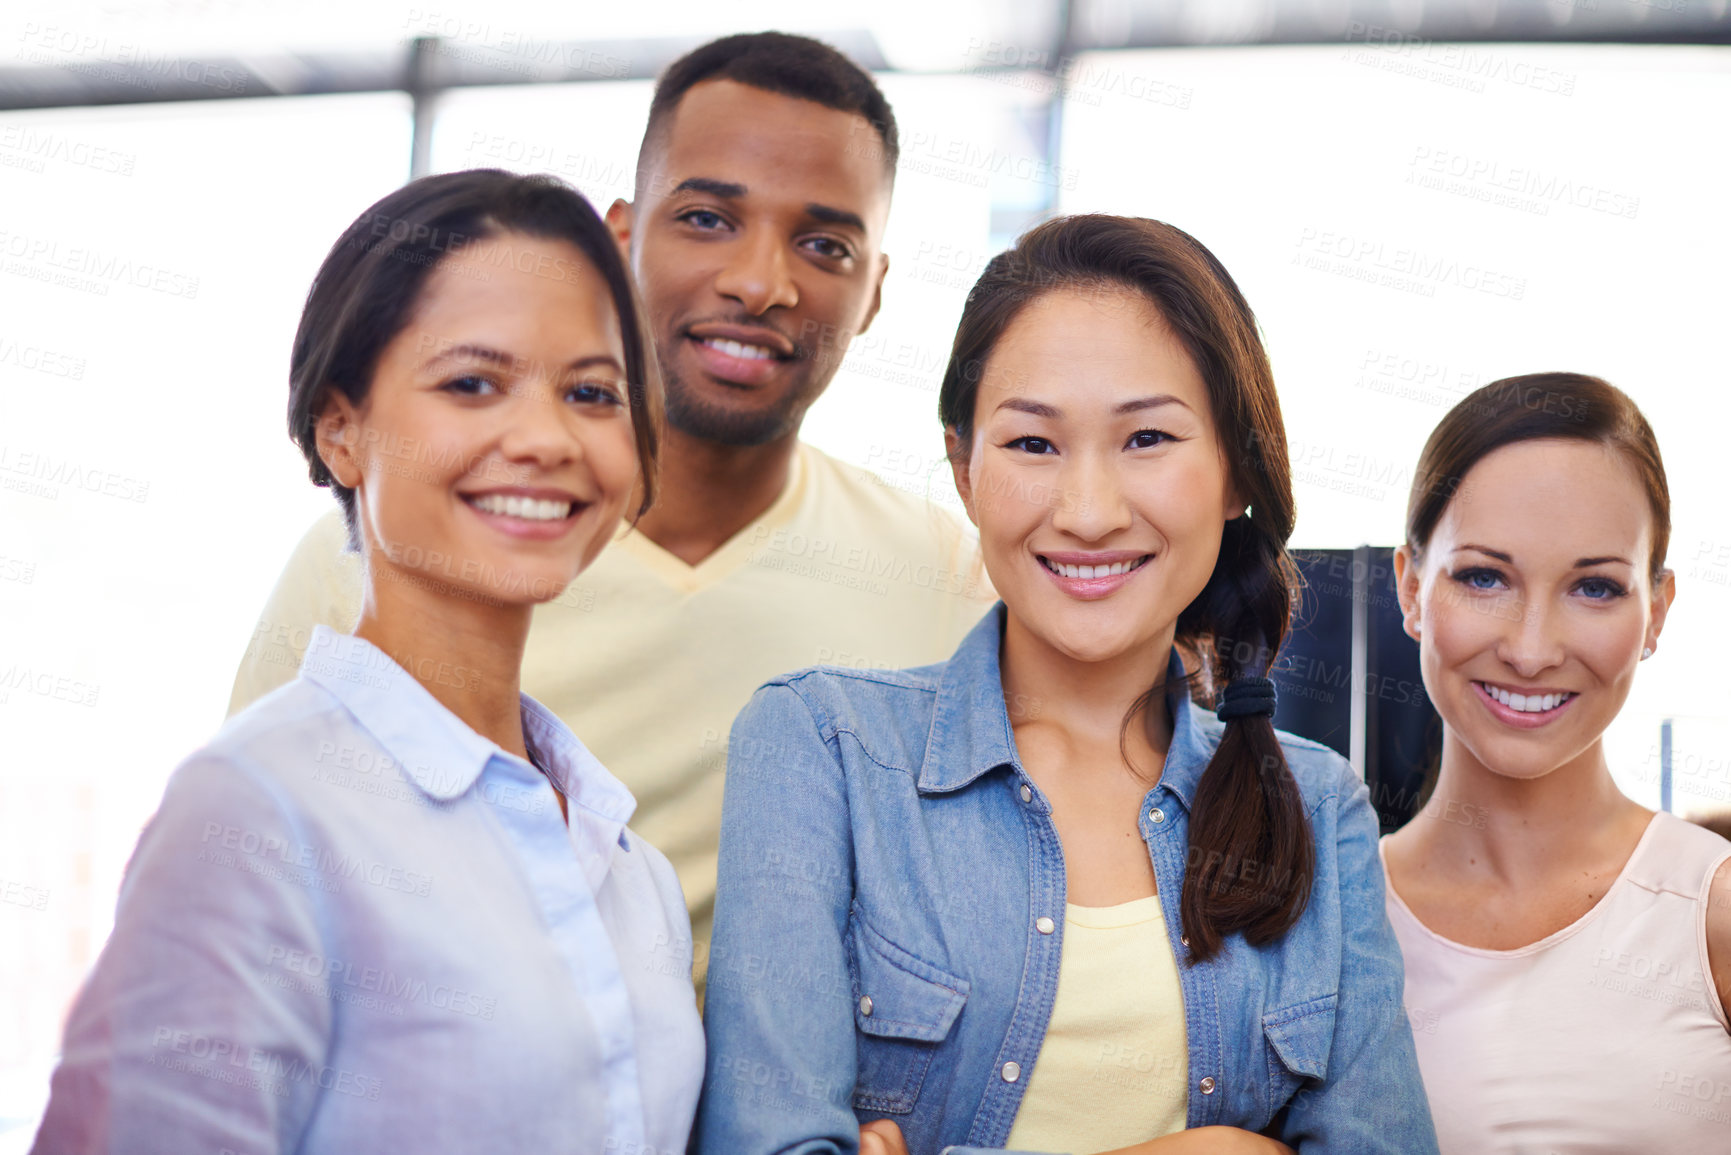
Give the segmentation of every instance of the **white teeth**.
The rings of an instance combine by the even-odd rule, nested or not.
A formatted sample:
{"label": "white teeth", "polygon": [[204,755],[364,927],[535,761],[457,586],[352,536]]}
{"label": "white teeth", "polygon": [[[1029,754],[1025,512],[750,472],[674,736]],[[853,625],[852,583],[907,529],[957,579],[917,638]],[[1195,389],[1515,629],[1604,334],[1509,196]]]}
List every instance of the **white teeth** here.
{"label": "white teeth", "polygon": [[529,498],[511,495],[490,494],[471,499],[471,504],[480,511],[530,520],[560,520],[569,516],[572,508],[571,502]]}
{"label": "white teeth", "polygon": [[1091,566],[1056,563],[1044,558],[1040,559],[1049,569],[1067,578],[1089,579],[1124,574],[1139,567],[1149,559],[1149,555],[1133,561]]}
{"label": "white teeth", "polygon": [[1502,704],[1518,712],[1537,713],[1554,709],[1574,695],[1569,693],[1562,693],[1538,695],[1523,695],[1505,690],[1487,683],[1479,683],[1489,695]]}
{"label": "white teeth", "polygon": [[772,350],[759,346],[746,344],[728,339],[713,338],[704,340],[705,344],[727,355],[742,359],[757,360],[766,360],[773,359],[775,355]]}

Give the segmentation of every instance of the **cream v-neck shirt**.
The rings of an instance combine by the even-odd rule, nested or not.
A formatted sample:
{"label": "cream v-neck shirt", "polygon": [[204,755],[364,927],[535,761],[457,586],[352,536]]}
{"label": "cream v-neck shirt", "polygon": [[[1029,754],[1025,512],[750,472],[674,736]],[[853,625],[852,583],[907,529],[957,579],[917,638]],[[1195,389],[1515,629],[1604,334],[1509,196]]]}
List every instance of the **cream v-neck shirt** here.
{"label": "cream v-neck shirt", "polygon": [[[627,527],[560,598],[537,607],[524,660],[522,689],[561,718],[638,799],[633,828],[672,860],[692,916],[697,974],[703,974],[711,919],[727,741],[733,719],[759,684],[776,675],[813,665],[896,668],[944,660],[994,600],[970,527],[946,511],[801,442],[785,490],[767,512],[694,567]],[[359,556],[344,552],[346,530],[335,509],[305,534],[266,604],[237,674],[230,713],[294,678],[314,624],[350,631],[360,614],[362,574]],[[457,666],[418,674],[466,681],[479,675]],[[669,945],[668,972],[694,964]]]}

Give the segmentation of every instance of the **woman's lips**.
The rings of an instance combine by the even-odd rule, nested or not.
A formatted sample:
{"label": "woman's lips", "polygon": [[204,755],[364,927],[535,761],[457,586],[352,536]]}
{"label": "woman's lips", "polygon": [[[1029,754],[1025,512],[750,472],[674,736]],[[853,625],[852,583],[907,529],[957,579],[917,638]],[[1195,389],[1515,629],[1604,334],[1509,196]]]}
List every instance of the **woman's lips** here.
{"label": "woman's lips", "polygon": [[1494,717],[1505,724],[1518,729],[1534,729],[1544,726],[1560,717],[1581,696],[1577,693],[1571,693],[1558,705],[1548,710],[1533,712],[1517,710],[1503,703],[1491,694],[1484,683],[1475,680],[1471,683],[1475,694],[1479,700]]}
{"label": "woman's lips", "polygon": [[570,513],[561,519],[535,519],[486,510],[478,507],[470,497],[464,497],[464,505],[490,527],[509,536],[524,540],[546,541],[555,540],[571,532],[579,517],[590,505],[573,501]]}
{"label": "woman's lips", "polygon": [[1137,559],[1126,572],[1089,577],[1065,576],[1044,556],[1036,555],[1039,566],[1067,595],[1082,600],[1096,600],[1110,595],[1128,582],[1145,567],[1154,555],[1146,554]]}

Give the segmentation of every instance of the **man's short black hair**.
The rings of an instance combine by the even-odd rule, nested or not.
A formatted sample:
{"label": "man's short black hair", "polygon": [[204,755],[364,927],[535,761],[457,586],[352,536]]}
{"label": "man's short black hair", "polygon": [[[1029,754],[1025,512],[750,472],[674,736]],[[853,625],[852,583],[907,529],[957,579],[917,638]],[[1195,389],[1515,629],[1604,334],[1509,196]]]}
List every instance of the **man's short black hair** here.
{"label": "man's short black hair", "polygon": [[725,79],[766,91],[809,101],[865,118],[879,134],[886,171],[893,178],[899,154],[897,126],[891,107],[870,75],[836,48],[805,36],[770,31],[728,36],[700,46],[672,63],[657,81],[639,158],[639,189],[651,159],[652,149],[660,145],[667,121],[686,92],[701,81]]}

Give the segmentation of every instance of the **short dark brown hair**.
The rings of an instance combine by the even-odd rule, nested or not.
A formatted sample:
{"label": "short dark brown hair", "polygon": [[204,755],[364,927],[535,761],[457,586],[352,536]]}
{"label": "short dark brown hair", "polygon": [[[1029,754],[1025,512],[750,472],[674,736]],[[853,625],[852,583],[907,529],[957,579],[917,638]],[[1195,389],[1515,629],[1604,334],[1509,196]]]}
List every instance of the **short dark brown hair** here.
{"label": "short dark brown hair", "polygon": [[356,406],[365,400],[382,350],[406,327],[427,280],[443,258],[481,240],[506,232],[571,243],[591,261],[607,285],[620,321],[631,414],[642,482],[641,516],[653,500],[663,402],[661,380],[646,319],[613,236],[583,194],[553,177],[480,169],[429,176],[409,183],[373,204],[345,230],[319,268],[308,294],[291,352],[288,422],[290,435],[305,457],[313,484],[333,489],[348,524],[351,548],[358,548],[354,492],[334,479],[317,451],[316,424],[331,389],[339,390]]}
{"label": "short dark brown hair", "polygon": [[671,64],[657,81],[638,161],[639,191],[665,134],[666,123],[687,91],[703,81],[723,79],[861,116],[872,125],[880,139],[886,170],[892,180],[899,157],[898,130],[892,108],[870,75],[837,49],[809,37],[771,31],[728,36],[702,45]]}

